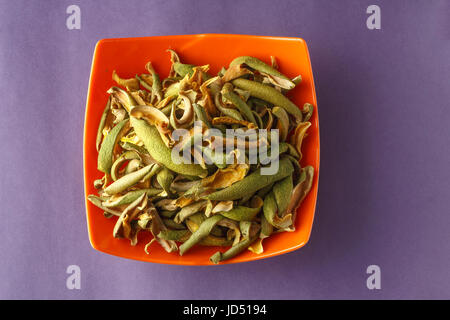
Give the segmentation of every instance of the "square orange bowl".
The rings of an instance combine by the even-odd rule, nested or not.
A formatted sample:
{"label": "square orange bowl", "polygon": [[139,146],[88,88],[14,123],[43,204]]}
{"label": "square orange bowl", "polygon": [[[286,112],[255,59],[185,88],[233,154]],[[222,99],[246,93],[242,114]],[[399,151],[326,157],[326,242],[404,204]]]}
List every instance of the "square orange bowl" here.
{"label": "square orange bowl", "polygon": [[[270,56],[276,57],[281,72],[292,78],[300,74],[303,82],[289,93],[290,99],[300,107],[307,101],[315,106],[307,138],[303,142],[303,157],[301,161],[302,166],[311,165],[316,169],[312,189],[298,210],[295,231],[275,234],[264,240],[264,252],[258,255],[247,250],[239,255],[222,263],[233,263],[250,261],[269,257],[293,251],[306,244],[310,236],[313,222],[318,189],[319,159],[320,152],[318,114],[311,64],[306,43],[303,39],[297,38],[255,36],[247,35],[201,34],[197,35],[165,36],[136,38],[108,39],[100,40],[95,47],[86,106],[84,136],[84,172],[85,196],[97,193],[92,183],[103,176],[97,169],[97,153],[95,145],[97,130],[103,110],[108,98],[107,90],[115,84],[111,77],[114,69],[123,78],[134,77],[135,74],[145,73],[145,64],[150,60],[162,79],[168,75],[170,68],[170,56],[166,49],[174,49],[180,56],[182,62],[197,65],[210,64],[210,74],[216,74],[223,66],[227,67],[235,57],[246,55],[254,56],[270,64]],[[217,251],[225,248],[196,246],[183,256],[176,253],[168,253],[157,244],[152,244],[149,255],[144,252],[144,247],[152,237],[149,233],[139,232],[139,243],[133,247],[129,240],[113,238],[112,233],[116,218],[106,219],[101,210],[86,200],[86,207],[89,237],[93,248],[106,253],[126,258],[150,262],[183,265],[212,265],[208,258]]]}

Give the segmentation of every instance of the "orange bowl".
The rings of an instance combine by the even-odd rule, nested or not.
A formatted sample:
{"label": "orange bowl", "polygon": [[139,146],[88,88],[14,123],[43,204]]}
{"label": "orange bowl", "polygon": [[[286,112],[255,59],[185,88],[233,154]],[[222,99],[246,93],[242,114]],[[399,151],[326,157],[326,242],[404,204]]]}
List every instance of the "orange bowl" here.
{"label": "orange bowl", "polygon": [[[166,36],[138,38],[106,39],[100,40],[96,45],[93,59],[86,108],[84,134],[84,172],[85,196],[97,193],[92,183],[103,176],[97,169],[97,153],[95,145],[97,129],[108,96],[106,92],[114,83],[111,76],[114,69],[124,78],[132,77],[136,74],[145,73],[145,64],[150,61],[162,78],[168,75],[170,68],[170,55],[165,51],[170,48],[175,50],[184,62],[196,65],[210,64],[210,72],[215,75],[223,66],[227,66],[235,57],[244,55],[255,56],[269,64],[271,56],[275,56],[281,71],[290,78],[302,74],[302,83],[288,94],[293,102],[300,106],[307,102],[312,103],[315,107],[307,137],[303,143],[303,157],[301,161],[302,166],[311,165],[316,169],[312,189],[297,211],[296,231],[275,234],[264,240],[264,252],[258,255],[248,251],[222,263],[233,263],[250,261],[269,257],[293,251],[305,245],[309,239],[313,222],[318,189],[319,161],[320,148],[319,137],[318,111],[310,59],[305,41],[299,38],[271,37],[244,35],[203,34],[199,35]],[[144,253],[144,246],[153,237],[148,233],[140,232],[138,245],[133,247],[127,239],[113,239],[112,232],[116,218],[106,219],[101,210],[86,200],[86,207],[89,237],[93,248],[102,252],[126,258],[150,262],[184,265],[212,265],[208,258],[220,248],[196,246],[183,256],[173,253],[168,253],[158,245],[152,245],[150,254]]]}

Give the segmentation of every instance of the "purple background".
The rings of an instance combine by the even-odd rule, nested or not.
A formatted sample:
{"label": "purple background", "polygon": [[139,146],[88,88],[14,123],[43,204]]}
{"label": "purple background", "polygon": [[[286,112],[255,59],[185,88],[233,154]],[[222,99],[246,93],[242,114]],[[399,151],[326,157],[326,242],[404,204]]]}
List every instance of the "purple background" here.
{"label": "purple background", "polygon": [[[349,1],[81,1],[2,1],[0,9],[0,109],[1,165],[0,298],[75,299],[125,298],[130,299],[309,299],[450,298],[450,169],[450,114],[449,109],[450,1]],[[85,104],[92,56],[95,44],[100,38],[187,34],[195,33],[235,33],[303,37],[309,45],[319,104],[322,154],[318,204],[312,236],[307,246],[295,252],[261,261],[214,267],[187,267],[152,264],[122,259],[92,250],[88,240],[83,192],[82,141]],[[366,286],[366,267],[372,264],[380,265],[382,274],[382,290],[368,290]],[[81,30],[66,30],[66,7],[75,3],[81,7]],[[380,4],[382,30],[366,29],[366,8],[371,4]],[[66,285],[66,267],[73,264],[81,267],[81,290],[67,290]]]}

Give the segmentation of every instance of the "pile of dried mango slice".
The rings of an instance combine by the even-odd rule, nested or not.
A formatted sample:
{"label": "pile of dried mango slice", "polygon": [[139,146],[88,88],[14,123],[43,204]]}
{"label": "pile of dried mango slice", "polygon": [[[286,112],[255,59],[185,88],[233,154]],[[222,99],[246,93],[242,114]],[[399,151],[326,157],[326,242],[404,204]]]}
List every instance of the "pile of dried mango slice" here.
{"label": "pile of dried mango slice", "polygon": [[[176,252],[183,256],[195,245],[224,247],[211,256],[210,261],[216,263],[232,258],[247,249],[257,254],[263,253],[263,239],[276,232],[291,232],[295,230],[296,210],[311,189],[314,172],[313,166],[300,167],[302,141],[307,134],[314,107],[308,103],[299,109],[285,94],[301,83],[301,76],[291,79],[279,72],[276,60],[272,56],[270,65],[250,56],[237,57],[214,77],[209,72],[209,65],[198,66],[182,63],[176,51],[168,50],[172,64],[168,77],[162,80],[150,62],[145,66],[147,72],[125,80],[114,71],[111,78],[118,84],[108,90],[109,97],[99,125],[96,143],[98,154],[98,170],[104,173],[103,178],[93,182],[99,195],[89,195],[88,200],[103,210],[105,218],[118,217],[112,233],[115,238],[127,238],[133,246],[137,244],[139,231],[150,232],[154,237],[145,247],[145,253],[151,253],[151,244],[156,241],[168,252]],[[276,171],[269,175],[263,171],[276,162]],[[266,152],[251,158],[252,147]],[[230,137],[229,132],[238,133]]]}

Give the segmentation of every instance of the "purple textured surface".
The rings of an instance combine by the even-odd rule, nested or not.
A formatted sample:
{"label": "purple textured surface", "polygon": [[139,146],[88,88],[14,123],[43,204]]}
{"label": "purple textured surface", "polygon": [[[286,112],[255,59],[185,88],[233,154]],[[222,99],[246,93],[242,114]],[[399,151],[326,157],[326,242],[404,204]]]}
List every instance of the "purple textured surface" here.
{"label": "purple textured surface", "polygon": [[[2,204],[0,231],[0,298],[117,299],[309,299],[450,298],[450,171],[447,166],[450,162],[450,89],[450,1],[349,1],[291,1],[11,1],[0,1],[0,94],[1,100],[0,135],[2,143],[0,200]],[[95,44],[100,38],[187,34],[196,33],[235,33],[303,37],[309,45],[319,104],[322,153],[318,203],[312,235],[308,246],[292,253],[256,262],[214,267],[187,267],[160,265],[126,260],[95,251],[90,246],[87,233],[83,193],[82,142],[85,103],[92,56]],[[73,3],[81,7],[81,30],[67,30],[65,9]],[[381,290],[367,290],[365,269],[373,263],[381,267]],[[381,30],[368,30],[366,9],[371,3],[381,6]],[[70,264],[81,267],[81,290],[68,290],[66,269]]]}

